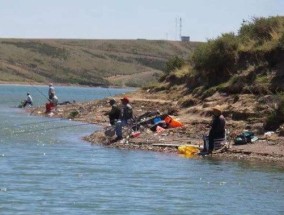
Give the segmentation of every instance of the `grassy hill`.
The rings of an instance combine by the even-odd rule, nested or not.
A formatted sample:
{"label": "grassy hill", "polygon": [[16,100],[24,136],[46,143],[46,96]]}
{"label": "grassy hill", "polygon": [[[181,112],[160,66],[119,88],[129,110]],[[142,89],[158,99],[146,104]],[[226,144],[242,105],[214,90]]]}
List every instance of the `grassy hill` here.
{"label": "grassy hill", "polygon": [[160,83],[151,86],[152,92],[159,91],[165,92],[174,99],[178,101],[181,106],[188,109],[188,113],[201,113],[209,107],[216,105],[222,105],[227,116],[235,120],[244,120],[248,123],[264,123],[264,128],[268,130],[276,130],[282,123],[284,129],[284,17],[279,17],[259,18],[255,18],[242,24],[239,30],[238,34],[230,33],[223,34],[217,38],[210,40],[206,43],[202,44],[195,49],[191,56],[189,64],[182,61],[182,58],[177,58],[167,64],[169,72],[160,79]]}
{"label": "grassy hill", "polygon": [[0,82],[32,82],[45,83],[49,82],[88,85],[94,86],[103,85],[132,86],[140,86],[144,84],[157,79],[161,74],[165,67],[166,62],[172,57],[177,55],[186,58],[194,49],[198,43],[186,43],[170,41],[129,40],[38,40],[30,39],[26,40],[20,39],[0,39]]}

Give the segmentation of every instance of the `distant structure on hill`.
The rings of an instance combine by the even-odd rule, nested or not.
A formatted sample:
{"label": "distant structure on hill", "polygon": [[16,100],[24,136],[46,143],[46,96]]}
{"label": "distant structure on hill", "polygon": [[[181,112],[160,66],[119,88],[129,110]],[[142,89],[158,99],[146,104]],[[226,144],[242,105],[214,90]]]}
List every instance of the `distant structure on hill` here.
{"label": "distant structure on hill", "polygon": [[190,36],[181,36],[181,38],[180,38],[182,42],[189,42],[190,40]]}
{"label": "distant structure on hill", "polygon": [[[189,42],[190,41],[190,37],[188,36],[182,36],[182,27],[183,27],[182,23],[182,19],[180,16],[179,21],[179,35],[180,41],[185,42]],[[177,33],[178,19],[178,18],[176,18],[176,31]]]}

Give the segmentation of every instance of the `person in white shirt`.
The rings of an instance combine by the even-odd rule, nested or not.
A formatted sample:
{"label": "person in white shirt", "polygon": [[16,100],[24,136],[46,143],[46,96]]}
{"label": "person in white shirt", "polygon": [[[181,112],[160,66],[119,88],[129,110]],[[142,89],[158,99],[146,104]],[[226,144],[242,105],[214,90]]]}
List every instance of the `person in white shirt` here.
{"label": "person in white shirt", "polygon": [[24,102],[23,107],[27,107],[25,106],[29,104],[31,107],[33,105],[33,101],[31,96],[28,92],[27,94],[27,98]]}
{"label": "person in white shirt", "polygon": [[52,83],[50,83],[49,86],[48,95],[49,99],[53,99],[53,98],[55,95],[55,89]]}
{"label": "person in white shirt", "polygon": [[58,105],[58,97],[55,95],[54,95],[51,100],[51,104],[52,102],[54,107]]}

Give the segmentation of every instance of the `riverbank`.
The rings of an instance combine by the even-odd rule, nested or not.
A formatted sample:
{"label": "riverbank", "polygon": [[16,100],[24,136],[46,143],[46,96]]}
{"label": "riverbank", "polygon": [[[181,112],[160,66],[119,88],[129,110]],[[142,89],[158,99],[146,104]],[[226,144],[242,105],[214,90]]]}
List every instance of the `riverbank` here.
{"label": "riverbank", "polygon": [[[53,117],[66,118],[78,121],[102,125],[102,130],[83,138],[93,144],[101,144],[107,147],[111,147],[130,150],[147,150],[174,154],[178,154],[177,146],[187,144],[199,146],[203,146],[202,135],[208,131],[208,125],[210,121],[210,107],[205,107],[202,112],[192,111],[193,109],[181,108],[177,102],[168,99],[168,95],[157,93],[154,94],[138,91],[136,92],[127,94],[133,107],[135,116],[138,116],[146,112],[159,110],[162,113],[166,113],[172,115],[184,124],[184,127],[167,129],[160,133],[158,133],[146,130],[137,137],[133,138],[128,138],[118,142],[113,142],[104,135],[104,127],[109,126],[108,118],[105,114],[110,108],[108,103],[108,99],[104,99],[100,100],[83,103],[78,103],[58,106],[55,111],[47,115],[45,113],[45,107],[33,108],[31,114]],[[238,121],[232,120],[228,115],[227,120],[227,128],[231,132],[228,140],[230,143],[230,149],[221,153],[214,153],[213,157],[220,159],[229,159],[276,162],[280,165],[284,160],[284,138],[276,135],[270,138],[264,137],[264,135],[255,131],[259,140],[245,145],[234,145],[233,140],[234,136],[239,133],[247,127],[247,122],[243,121]],[[118,102],[121,97],[114,97]]]}

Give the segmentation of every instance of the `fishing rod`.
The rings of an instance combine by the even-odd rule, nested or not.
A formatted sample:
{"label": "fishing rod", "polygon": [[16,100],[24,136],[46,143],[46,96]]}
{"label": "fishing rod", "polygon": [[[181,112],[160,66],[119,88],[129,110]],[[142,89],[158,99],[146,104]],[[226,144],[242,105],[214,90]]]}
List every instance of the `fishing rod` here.
{"label": "fishing rod", "polygon": [[29,84],[34,88],[45,98],[49,101],[50,100],[46,95],[41,92],[43,91],[41,91],[35,86],[30,82],[28,81]]}
{"label": "fishing rod", "polygon": [[109,90],[109,86],[105,85],[102,87],[106,88],[108,93],[110,97],[112,96],[111,92]]}

